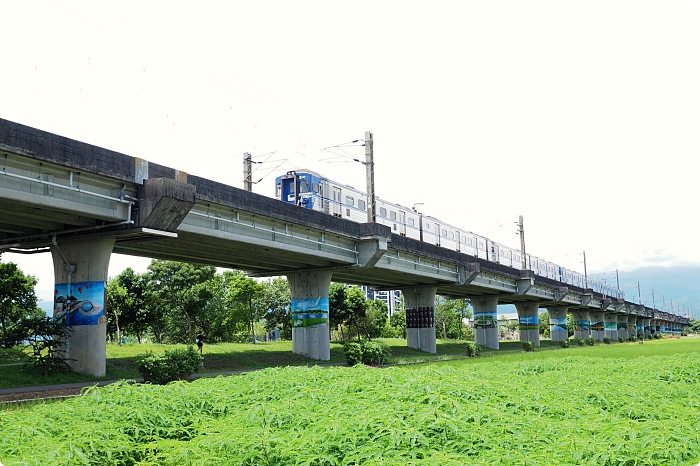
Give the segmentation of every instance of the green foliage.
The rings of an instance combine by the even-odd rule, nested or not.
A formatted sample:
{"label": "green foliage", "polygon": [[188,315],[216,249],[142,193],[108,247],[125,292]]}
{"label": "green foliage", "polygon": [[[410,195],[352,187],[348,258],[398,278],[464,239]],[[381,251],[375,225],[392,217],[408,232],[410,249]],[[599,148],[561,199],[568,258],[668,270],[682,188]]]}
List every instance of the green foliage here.
{"label": "green foliage", "polygon": [[392,313],[390,317],[390,324],[395,330],[397,338],[406,338],[406,316],[405,309],[401,309]]}
{"label": "green foliage", "polygon": [[629,338],[630,343],[631,342],[635,342],[637,341],[637,337],[635,335],[631,335]]}
{"label": "green foliage", "polygon": [[568,348],[570,347],[570,343],[568,339],[565,339],[560,341],[560,346],[563,348]]}
{"label": "green foliage", "polygon": [[262,283],[264,287],[264,293],[260,300],[261,307],[264,311],[265,326],[265,330],[269,333],[276,329],[280,331],[281,338],[287,340],[292,340],[291,292],[288,281],[284,278],[278,277]]}
{"label": "green foliage", "polygon": [[626,341],[624,337],[620,336],[619,338],[618,336],[618,342],[620,343],[624,343]]}
{"label": "green foliage", "polygon": [[192,374],[198,372],[203,366],[203,357],[195,350],[193,346],[188,346],[187,349],[177,349],[170,351],[166,351],[162,354],[147,353],[137,357],[137,367],[143,378],[145,383],[165,384],[177,380],[188,380]]}
{"label": "green foliage", "polygon": [[388,317],[388,307],[383,301],[375,299],[376,300],[367,301],[366,315],[364,325],[365,330],[366,328],[366,334],[368,338],[378,338],[382,336],[383,331],[387,325]]}
{"label": "green foliage", "polygon": [[64,372],[69,370],[68,360],[65,356],[65,343],[70,337],[72,328],[67,327],[64,323],[54,321],[53,318],[45,317],[38,317],[25,321],[23,324],[26,328],[28,352],[27,363],[32,365],[45,376],[58,372]]}
{"label": "green foliage", "polygon": [[34,289],[37,282],[34,276],[24,274],[14,262],[0,262],[0,345],[5,348],[12,348],[27,338],[26,330],[27,326],[20,324],[22,320],[45,315],[36,309],[37,300]]}
{"label": "green foliage", "polygon": [[549,312],[540,312],[538,317],[539,327],[539,334],[546,338],[550,336]]}
{"label": "green foliage", "polygon": [[662,337],[663,336],[659,333],[655,333],[654,335],[654,339],[661,339]]}
{"label": "green foliage", "polygon": [[362,363],[368,365],[384,365],[388,363],[389,358],[391,355],[391,350],[386,343],[379,341],[364,341],[362,344]]}
{"label": "green foliage", "polygon": [[579,347],[584,346],[584,340],[580,338],[576,338],[575,341],[576,343]]}
{"label": "green foliage", "polygon": [[533,352],[535,348],[535,346],[533,342],[531,341],[525,341],[527,342],[522,342],[522,346],[524,351],[527,352]]}
{"label": "green foliage", "polygon": [[224,280],[226,284],[226,293],[224,301],[229,310],[237,317],[231,320],[245,323],[246,332],[251,342],[256,343],[255,327],[254,324],[265,316],[268,309],[264,300],[265,286],[239,271],[226,271],[224,274]]}
{"label": "green foliage", "polygon": [[610,337],[604,337],[603,340],[604,344],[608,345],[611,344],[612,341]]}
{"label": "green foliage", "polygon": [[472,341],[468,341],[466,345],[466,352],[468,357],[477,357],[481,355],[482,347],[477,343]]}
{"label": "green foliage", "polygon": [[467,317],[471,317],[471,312],[468,307],[468,300],[464,299],[446,299],[441,296],[436,296],[435,315],[435,327],[437,335],[445,339],[457,339],[462,338],[462,329],[464,328],[463,319]]}
{"label": "green foliage", "polygon": [[345,339],[344,326],[351,328],[357,336],[358,343],[361,340],[362,334],[367,334],[366,321],[368,302],[362,290],[356,287],[349,287],[343,284],[337,283],[331,283],[329,290],[329,320],[332,328],[339,328],[343,339]]}
{"label": "green foliage", "polygon": [[[0,457],[5,465],[23,464],[298,465],[384,464],[389,465],[525,465],[664,465],[696,464],[700,454],[697,427],[697,382],[700,378],[700,355],[697,351],[669,356],[644,354],[663,345],[603,347],[589,348],[582,357],[576,349],[512,355],[518,359],[505,361],[489,358],[376,369],[363,366],[320,368],[293,367],[263,370],[238,377],[199,379],[191,383],[173,383],[165,386],[120,384],[87,391],[82,397],[57,404],[47,404],[16,411],[4,411],[0,417]],[[541,393],[544,385],[555,393],[566,393],[555,402]],[[635,362],[629,365],[626,358],[605,356],[612,351],[626,351]],[[595,377],[590,377],[590,367],[596,367]],[[571,383],[585,378],[586,383]]]}
{"label": "green foliage", "polygon": [[363,353],[361,344],[356,342],[345,342],[343,345],[343,351],[345,356],[346,362],[349,366],[353,366],[362,362],[362,355]]}
{"label": "green foliage", "polygon": [[585,339],[585,344],[588,346],[594,346],[595,342],[595,338],[594,338],[591,336],[590,336]]}

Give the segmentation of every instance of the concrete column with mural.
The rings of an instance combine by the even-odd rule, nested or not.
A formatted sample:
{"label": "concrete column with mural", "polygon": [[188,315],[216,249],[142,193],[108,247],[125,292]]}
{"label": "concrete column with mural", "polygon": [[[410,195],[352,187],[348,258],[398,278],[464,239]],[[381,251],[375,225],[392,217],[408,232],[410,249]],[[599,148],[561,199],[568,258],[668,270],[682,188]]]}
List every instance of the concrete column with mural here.
{"label": "concrete column with mural", "polygon": [[568,333],[567,320],[568,306],[549,306],[547,309],[549,315],[550,335],[552,341],[562,341],[568,339],[569,335]]}
{"label": "concrete column with mural", "polygon": [[587,339],[590,335],[590,316],[588,310],[576,310],[572,312],[574,328],[574,337],[578,339]]}
{"label": "concrete column with mural", "polygon": [[645,318],[644,320],[643,318],[644,334],[644,338],[647,339],[651,338],[652,334],[651,329],[652,329],[651,325],[652,319],[650,318]]}
{"label": "concrete column with mural", "polygon": [[499,349],[498,321],[497,312],[498,297],[490,296],[481,296],[470,300],[474,309],[474,330],[476,343],[482,346],[494,349]]}
{"label": "concrete column with mural", "polygon": [[611,313],[605,313],[604,316],[605,333],[605,337],[609,338],[616,341],[618,338],[618,333],[617,314]]}
{"label": "concrete column with mural", "polygon": [[65,355],[72,370],[76,372],[100,377],[105,375],[106,367],[106,289],[109,262],[115,240],[111,238],[66,242],[61,241],[60,237],[51,248],[55,281],[53,317],[57,320],[64,322],[70,329],[69,335],[64,345]]}
{"label": "concrete column with mural", "polygon": [[434,312],[435,303],[436,287],[424,286],[416,286],[418,287],[402,288],[401,291],[404,297],[404,303],[406,311],[406,327],[407,346],[416,349],[429,353],[436,353],[435,310]]}
{"label": "concrete column with mural", "polygon": [[291,274],[287,276],[290,286],[292,302],[292,352],[309,358],[319,360],[330,360],[329,293],[329,288],[332,276],[332,271],[309,271]]}
{"label": "concrete column with mural", "polygon": [[629,316],[628,317],[628,332],[630,337],[632,336],[637,337],[637,327],[638,317],[635,315],[631,315]]}
{"label": "concrete column with mural", "polygon": [[629,338],[628,323],[628,315],[624,314],[618,314],[617,318],[618,340],[620,337],[626,340]]}
{"label": "concrete column with mural", "polygon": [[603,341],[605,334],[604,316],[605,312],[601,310],[599,311],[589,311],[590,331],[591,335],[595,340],[599,341]]}
{"label": "concrete column with mural", "polygon": [[519,330],[521,343],[522,342],[532,341],[535,346],[540,346],[539,325],[539,302],[520,302],[515,304],[518,315]]}

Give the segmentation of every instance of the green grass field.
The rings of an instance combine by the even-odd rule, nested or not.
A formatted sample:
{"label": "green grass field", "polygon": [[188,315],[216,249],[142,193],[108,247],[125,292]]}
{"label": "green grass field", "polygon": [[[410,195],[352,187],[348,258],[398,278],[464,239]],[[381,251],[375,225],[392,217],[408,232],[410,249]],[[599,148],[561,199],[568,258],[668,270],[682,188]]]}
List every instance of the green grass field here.
{"label": "green grass field", "polygon": [[84,396],[61,402],[0,411],[0,460],[5,466],[42,464],[147,465],[472,465],[697,465],[700,457],[700,338],[683,338],[636,344],[605,345],[528,353],[514,351],[497,356],[378,368],[364,367],[279,367],[236,376],[199,379],[190,383],[178,382],[163,386],[117,384],[87,391]]}

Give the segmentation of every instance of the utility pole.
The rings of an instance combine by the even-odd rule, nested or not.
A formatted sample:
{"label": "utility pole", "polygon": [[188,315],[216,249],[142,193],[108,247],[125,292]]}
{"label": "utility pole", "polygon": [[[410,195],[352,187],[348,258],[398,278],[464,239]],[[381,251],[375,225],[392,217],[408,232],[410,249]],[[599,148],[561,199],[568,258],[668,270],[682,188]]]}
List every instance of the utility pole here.
{"label": "utility pole", "polygon": [[376,222],[376,200],[375,195],[374,172],[373,143],[373,135],[371,131],[366,131],[365,134],[366,175],[367,189],[367,221],[371,223]]}
{"label": "utility pole", "polygon": [[251,192],[253,191],[252,187],[253,183],[252,182],[252,154],[248,152],[244,152],[243,157],[243,172],[244,176],[243,185],[244,190]]}
{"label": "utility pole", "polygon": [[522,270],[526,270],[527,266],[525,247],[524,226],[523,217],[521,214],[519,217],[519,231],[521,246],[521,248]]}
{"label": "utility pole", "polygon": [[653,307],[655,310],[655,300],[654,291],[652,287],[652,299]]}
{"label": "utility pole", "polygon": [[584,272],[585,284],[585,288],[588,289],[588,285],[587,272],[586,258],[585,251],[583,251],[583,258]]}
{"label": "utility pole", "polygon": [[638,280],[638,299],[640,304],[642,304],[641,298],[641,294],[640,283]]}
{"label": "utility pole", "polygon": [[617,289],[617,297],[618,299],[621,297],[621,293],[619,281],[619,276],[618,269],[616,269],[616,273]]}

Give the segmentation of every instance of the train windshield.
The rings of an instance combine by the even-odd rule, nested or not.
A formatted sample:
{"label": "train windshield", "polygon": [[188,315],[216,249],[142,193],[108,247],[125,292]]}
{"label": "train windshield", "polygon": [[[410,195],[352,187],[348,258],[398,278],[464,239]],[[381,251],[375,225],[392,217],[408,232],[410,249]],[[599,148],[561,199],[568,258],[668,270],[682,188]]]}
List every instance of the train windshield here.
{"label": "train windshield", "polygon": [[299,179],[299,192],[301,193],[305,193],[310,191],[308,181],[304,179]]}

